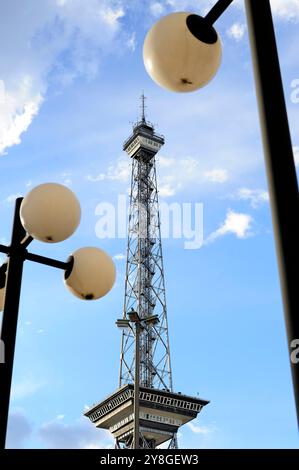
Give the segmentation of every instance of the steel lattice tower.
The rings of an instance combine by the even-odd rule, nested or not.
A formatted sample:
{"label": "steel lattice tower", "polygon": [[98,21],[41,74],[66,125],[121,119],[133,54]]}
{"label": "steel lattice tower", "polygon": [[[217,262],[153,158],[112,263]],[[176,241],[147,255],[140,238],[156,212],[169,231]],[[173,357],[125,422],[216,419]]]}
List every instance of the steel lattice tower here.
{"label": "steel lattice tower", "polygon": [[[154,127],[145,117],[145,96],[141,96],[141,118],[133,126],[133,132],[124,143],[123,148],[131,159],[132,164],[125,286],[125,297],[123,309],[123,319],[118,321],[128,326],[132,314],[137,316],[142,327],[138,336],[138,357],[136,353],[137,332],[132,326],[124,329],[122,333],[118,390],[86,412],[85,415],[99,428],[109,429],[114,435],[117,448],[134,448],[134,431],[139,441],[138,448],[154,448],[168,441],[168,448],[177,448],[177,432],[180,426],[195,418],[208,401],[174,392],[173,388],[170,356],[161,234],[155,156],[164,143],[164,137],[156,133]],[[134,428],[135,419],[134,414],[134,392],[136,388],[135,362],[139,364],[138,403],[138,434]]]}
{"label": "steel lattice tower", "polygon": [[[154,132],[154,127],[145,120],[145,98],[142,94],[142,118],[133,128],[133,133],[124,144],[124,148],[132,158],[130,202],[125,287],[125,295],[123,317],[127,319],[127,312],[134,309],[142,319],[155,315],[159,316],[159,324],[144,329],[140,338],[140,386],[172,391],[172,381],[170,357],[164,275],[157,182],[155,159],[155,155],[164,143],[164,137]],[[119,387],[134,380],[134,335],[131,329],[127,329],[122,332],[121,357]]]}

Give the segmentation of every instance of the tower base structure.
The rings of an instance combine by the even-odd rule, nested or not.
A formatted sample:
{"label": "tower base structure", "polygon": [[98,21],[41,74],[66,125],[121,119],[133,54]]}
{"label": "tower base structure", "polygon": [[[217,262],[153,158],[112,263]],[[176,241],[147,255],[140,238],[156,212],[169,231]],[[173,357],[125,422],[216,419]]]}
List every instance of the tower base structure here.
{"label": "tower base structure", "polygon": [[[176,440],[178,429],[183,425],[195,419],[202,409],[209,401],[165,390],[161,390],[150,388],[140,387],[139,394],[140,409],[139,416],[140,448],[155,448],[168,441],[170,442],[170,448]],[[107,397],[107,398],[90,408],[85,414],[96,427],[108,430],[112,433],[116,441],[116,448],[133,448],[134,418],[134,384],[126,384]]]}

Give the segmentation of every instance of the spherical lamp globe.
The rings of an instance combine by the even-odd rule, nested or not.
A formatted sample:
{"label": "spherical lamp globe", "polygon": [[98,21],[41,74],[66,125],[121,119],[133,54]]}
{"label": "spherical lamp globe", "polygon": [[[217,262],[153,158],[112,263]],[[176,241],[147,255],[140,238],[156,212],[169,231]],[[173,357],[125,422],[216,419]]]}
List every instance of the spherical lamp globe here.
{"label": "spherical lamp globe", "polygon": [[20,212],[20,217],[23,225],[26,230],[33,238],[43,242],[52,243],[60,242],[68,238],[74,233],[80,222],[81,212],[80,205],[75,195],[70,189],[63,185],[55,183],[46,183],[38,186],[31,190],[22,201]]}
{"label": "spherical lamp globe", "polygon": [[189,92],[194,91],[206,85],[215,75],[221,63],[222,48],[220,39],[215,29],[202,17],[191,13],[183,12],[178,12],[166,16],[162,18],[152,26],[147,35],[144,43],[143,54],[144,64],[148,73],[154,81],[162,87],[175,92]]}
{"label": "spherical lamp globe", "polygon": [[100,249],[95,247],[85,247],[77,250],[71,255],[70,260],[72,263],[69,270],[65,271],[64,282],[68,289],[78,298],[86,300],[93,300],[98,299],[106,295],[112,288],[115,282],[116,272],[114,263],[110,256],[107,253]]}

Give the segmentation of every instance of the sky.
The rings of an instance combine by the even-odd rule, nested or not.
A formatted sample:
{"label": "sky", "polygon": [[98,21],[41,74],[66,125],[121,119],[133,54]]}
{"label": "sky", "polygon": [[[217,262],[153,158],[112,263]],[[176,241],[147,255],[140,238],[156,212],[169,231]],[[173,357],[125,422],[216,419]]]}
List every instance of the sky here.
{"label": "sky", "polygon": [[[108,432],[96,429],[82,415],[85,409],[114,391],[118,385],[120,338],[114,321],[122,315],[125,270],[126,238],[122,233],[100,239],[97,228],[105,203],[117,208],[119,197],[127,199],[130,175],[130,160],[121,148],[139,114],[139,98],[143,90],[147,98],[147,115],[167,141],[156,159],[161,203],[203,207],[203,244],[188,250],[187,236],[176,238],[171,234],[163,240],[164,263],[174,387],[176,391],[210,400],[198,418],[179,431],[179,447],[184,448],[298,448],[299,444],[265,171],[244,7],[243,2],[237,0],[216,24],[223,44],[222,65],[216,77],[207,87],[191,94],[176,94],[157,87],[143,67],[142,50],[145,33],[162,16],[177,10],[204,14],[214,2],[206,0],[40,0],[2,0],[0,4],[0,218],[1,222],[0,243],[9,243],[14,200],[39,184],[49,182],[63,183],[74,191],[81,203],[82,215],[81,224],[73,236],[62,243],[47,245],[35,240],[29,248],[33,252],[64,260],[80,246],[98,246],[115,258],[117,278],[113,291],[99,301],[86,303],[75,298],[64,288],[61,271],[26,261],[24,272],[17,337],[7,448],[111,448],[114,442]],[[299,0],[271,0],[273,10],[296,164],[299,165]]]}

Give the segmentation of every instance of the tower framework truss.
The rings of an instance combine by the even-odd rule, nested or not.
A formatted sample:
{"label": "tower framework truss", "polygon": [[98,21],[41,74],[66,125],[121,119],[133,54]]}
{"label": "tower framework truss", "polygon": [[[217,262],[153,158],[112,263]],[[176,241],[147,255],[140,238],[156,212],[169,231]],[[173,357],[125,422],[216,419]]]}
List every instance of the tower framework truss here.
{"label": "tower framework truss", "polygon": [[[124,148],[132,159],[130,202],[125,287],[125,295],[123,317],[127,319],[127,313],[132,310],[136,311],[142,320],[153,315],[158,315],[160,321],[154,326],[150,325],[141,332],[140,339],[140,386],[168,390],[172,391],[172,379],[168,331],[163,260],[161,238],[158,194],[155,159],[155,155],[164,143],[164,137],[154,133],[153,127],[146,122],[144,117],[133,129],[133,133],[125,143]],[[122,334],[120,374],[119,379],[119,387],[134,380],[134,351],[135,343],[134,334],[131,329],[125,329]]]}
{"label": "tower framework truss", "polygon": [[[138,338],[139,350],[139,385],[138,389],[140,405],[139,412],[139,448],[154,448],[168,441],[169,448],[177,448],[177,432],[180,426],[195,418],[208,401],[175,393],[173,389],[168,329],[161,233],[155,156],[164,144],[164,137],[155,132],[154,126],[145,119],[145,97],[142,95],[142,110],[141,119],[133,127],[133,132],[124,143],[123,148],[131,159],[131,182],[125,284],[125,296],[123,308],[123,322],[130,322],[130,312],[135,313],[142,324]],[[119,387],[117,391],[89,410],[84,414],[98,427],[108,429],[114,434],[117,448],[132,448],[134,444],[134,409],[133,405],[136,356],[136,329],[126,328],[122,331],[119,377]],[[154,323],[148,320],[155,318]]]}

